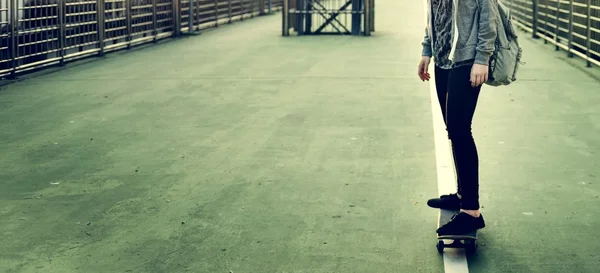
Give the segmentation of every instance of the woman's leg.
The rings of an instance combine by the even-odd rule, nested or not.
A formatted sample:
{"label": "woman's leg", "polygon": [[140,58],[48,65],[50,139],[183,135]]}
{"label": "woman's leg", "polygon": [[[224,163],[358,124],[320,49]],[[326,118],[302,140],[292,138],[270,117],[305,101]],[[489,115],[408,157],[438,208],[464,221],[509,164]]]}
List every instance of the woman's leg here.
{"label": "woman's leg", "polygon": [[[448,86],[449,72],[451,71],[448,69],[441,69],[436,66],[436,87],[438,100],[441,108],[444,124],[447,126],[447,117],[446,111],[447,106]],[[457,175],[457,193],[458,193],[457,197],[461,196],[461,191],[460,180]],[[456,162],[455,151],[453,146],[451,146],[452,154],[455,165],[456,167]],[[446,126],[446,132],[447,128]]]}
{"label": "woman's leg", "polygon": [[[449,77],[450,69],[442,69],[436,66],[435,67],[435,81],[438,101],[441,109],[443,120],[446,125],[447,119],[447,114],[446,114],[448,90]],[[454,193],[453,194],[443,195],[439,197],[430,199],[427,202],[428,206],[435,208],[441,208],[445,209],[458,210],[460,207],[460,181],[457,177],[457,191],[458,195]],[[453,148],[452,151],[453,158],[456,164],[455,152]]]}
{"label": "woman's leg", "polygon": [[471,126],[481,87],[482,86],[472,87],[470,81],[470,77],[471,65],[466,65],[451,70],[449,74],[448,86],[447,113],[447,129],[454,153],[456,169],[458,178],[461,182],[460,188],[462,200],[461,205],[461,209],[470,210],[479,210],[478,193],[478,155],[475,143],[472,135]]}

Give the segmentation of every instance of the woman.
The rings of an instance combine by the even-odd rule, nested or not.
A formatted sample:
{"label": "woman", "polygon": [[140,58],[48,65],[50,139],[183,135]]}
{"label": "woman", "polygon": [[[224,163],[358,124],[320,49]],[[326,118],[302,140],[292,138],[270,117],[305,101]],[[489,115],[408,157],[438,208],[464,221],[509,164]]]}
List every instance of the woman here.
{"label": "woman", "polygon": [[428,19],[421,60],[418,67],[418,74],[422,81],[427,81],[431,78],[428,69],[431,58],[434,59],[437,95],[452,148],[457,177],[458,188],[456,193],[445,195],[428,200],[428,206],[435,208],[460,210],[451,221],[437,230],[438,235],[450,234],[454,235],[465,234],[486,226],[479,209],[478,153],[471,131],[471,125],[482,83],[487,82],[489,59],[495,49],[497,0],[428,0]]}

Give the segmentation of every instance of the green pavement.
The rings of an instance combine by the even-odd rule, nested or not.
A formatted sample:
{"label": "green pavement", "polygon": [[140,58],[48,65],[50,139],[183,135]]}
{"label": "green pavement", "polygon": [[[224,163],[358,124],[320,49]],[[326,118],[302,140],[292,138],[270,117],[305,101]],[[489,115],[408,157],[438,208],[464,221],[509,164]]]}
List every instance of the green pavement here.
{"label": "green pavement", "polygon": [[[444,272],[442,259],[435,247],[436,212],[425,205],[427,198],[438,195],[429,86],[416,77],[424,19],[422,3],[386,0],[377,2],[377,32],[371,37],[280,37],[280,15],[263,17],[225,26],[193,36],[125,52],[109,54],[101,60],[89,61],[3,87],[0,91],[0,235],[0,272],[81,272],[257,272],[403,272]],[[526,65],[517,84],[502,88],[484,88],[473,128],[480,154],[481,200],[488,227],[481,231],[479,254],[469,258],[470,272],[596,272],[600,266],[600,247],[595,240],[600,221],[599,140],[600,126],[600,82],[559,57],[563,54],[522,36]]]}

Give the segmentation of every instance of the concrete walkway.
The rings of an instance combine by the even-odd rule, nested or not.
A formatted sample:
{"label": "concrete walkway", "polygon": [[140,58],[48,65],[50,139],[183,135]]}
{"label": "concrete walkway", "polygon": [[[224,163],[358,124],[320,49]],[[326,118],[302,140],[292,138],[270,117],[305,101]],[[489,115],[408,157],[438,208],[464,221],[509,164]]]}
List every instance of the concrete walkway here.
{"label": "concrete walkway", "polygon": [[[443,262],[434,245],[438,211],[427,208],[425,201],[438,193],[429,85],[416,77],[424,19],[422,5],[409,1],[380,0],[377,9],[377,31],[373,37],[280,37],[280,16],[263,17],[223,27],[191,37],[123,53],[109,54],[106,59],[69,66],[63,70],[6,86],[0,92],[0,236],[0,272],[80,273],[85,272],[231,272],[238,273],[297,272],[397,272],[401,273],[444,272]],[[469,258],[469,272],[502,273],[597,272],[600,267],[600,246],[596,240],[600,221],[600,91],[600,82],[539,41],[532,41],[522,36],[526,65],[517,84],[502,88],[484,88],[473,125],[480,156],[481,201],[488,226],[481,232],[479,254]]]}

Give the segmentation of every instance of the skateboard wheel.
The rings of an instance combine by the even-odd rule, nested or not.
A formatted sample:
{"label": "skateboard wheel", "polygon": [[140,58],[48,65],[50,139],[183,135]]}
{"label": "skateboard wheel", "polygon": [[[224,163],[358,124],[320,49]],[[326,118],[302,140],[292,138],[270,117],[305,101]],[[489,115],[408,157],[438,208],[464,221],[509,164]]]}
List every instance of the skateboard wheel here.
{"label": "skateboard wheel", "polygon": [[476,242],[474,241],[468,241],[465,248],[466,253],[471,254],[476,252],[477,246]]}
{"label": "skateboard wheel", "polygon": [[443,240],[440,240],[438,241],[436,246],[439,253],[443,253],[444,248],[444,244]]}

